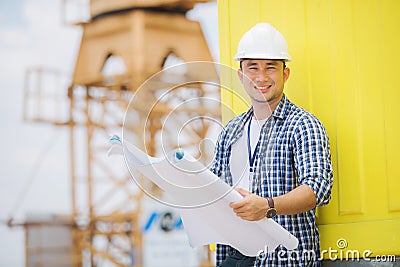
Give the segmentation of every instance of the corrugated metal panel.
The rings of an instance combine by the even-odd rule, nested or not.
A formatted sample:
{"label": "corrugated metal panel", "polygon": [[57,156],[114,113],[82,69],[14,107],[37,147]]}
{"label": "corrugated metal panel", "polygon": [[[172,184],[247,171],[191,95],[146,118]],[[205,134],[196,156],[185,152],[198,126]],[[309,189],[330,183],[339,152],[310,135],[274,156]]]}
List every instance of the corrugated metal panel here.
{"label": "corrugated metal panel", "polygon": [[[285,90],[292,101],[317,115],[327,128],[331,143],[331,148],[335,172],[335,181],[332,200],[328,206],[319,209],[318,214],[323,249],[337,249],[336,241],[340,238],[345,238],[348,243],[348,249],[371,250],[375,255],[385,253],[400,255],[400,152],[400,103],[400,90],[397,82],[400,57],[400,18],[400,2],[395,0],[351,0],[268,1],[264,0],[252,1],[218,0],[219,8],[221,63],[239,67],[232,59],[238,42],[243,33],[257,22],[262,21],[269,22],[282,32],[288,42],[293,62],[289,63],[291,74]],[[223,91],[223,101],[232,108],[234,112],[224,112],[222,120],[227,121],[234,113],[246,110],[246,105],[237,105],[230,91]],[[233,83],[234,90],[240,94],[244,94],[239,85]]]}

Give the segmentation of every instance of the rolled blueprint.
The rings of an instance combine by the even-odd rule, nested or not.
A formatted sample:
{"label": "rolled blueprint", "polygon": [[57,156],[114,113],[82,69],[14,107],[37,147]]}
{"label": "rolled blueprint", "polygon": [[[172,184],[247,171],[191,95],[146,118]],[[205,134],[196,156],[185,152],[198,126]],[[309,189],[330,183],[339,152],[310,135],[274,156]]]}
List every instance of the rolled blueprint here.
{"label": "rolled blueprint", "polygon": [[169,204],[177,208],[180,213],[184,227],[190,243],[193,247],[216,243],[229,245],[235,248],[245,255],[252,256],[258,256],[261,252],[274,250],[278,245],[282,245],[289,249],[295,249],[298,244],[298,239],[272,219],[264,218],[258,221],[246,221],[237,216],[229,206],[231,202],[238,201],[243,198],[239,193],[210,171],[200,162],[181,150],[174,151],[161,158],[151,157],[133,145],[127,142],[122,142],[118,136],[114,136],[109,140],[114,143],[108,154],[123,154],[128,167],[136,170],[149,179],[165,192],[172,200]]}

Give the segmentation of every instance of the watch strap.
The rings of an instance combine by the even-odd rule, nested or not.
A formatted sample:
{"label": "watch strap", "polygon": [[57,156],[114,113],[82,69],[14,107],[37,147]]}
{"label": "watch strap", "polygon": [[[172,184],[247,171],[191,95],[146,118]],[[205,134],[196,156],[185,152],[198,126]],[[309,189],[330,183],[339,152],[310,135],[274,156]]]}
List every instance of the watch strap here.
{"label": "watch strap", "polygon": [[277,215],[277,211],[274,206],[274,202],[272,198],[271,197],[267,197],[267,200],[269,207],[265,216],[267,217],[265,218],[272,218],[276,216]]}
{"label": "watch strap", "polygon": [[272,198],[271,197],[267,197],[268,204],[269,208],[274,208],[274,202]]}

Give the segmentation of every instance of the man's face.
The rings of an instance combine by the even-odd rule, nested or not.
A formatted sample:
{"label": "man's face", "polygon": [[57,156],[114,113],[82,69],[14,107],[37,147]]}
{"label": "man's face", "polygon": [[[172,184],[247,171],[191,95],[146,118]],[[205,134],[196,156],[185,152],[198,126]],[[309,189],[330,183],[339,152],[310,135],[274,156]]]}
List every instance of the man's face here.
{"label": "man's face", "polygon": [[289,68],[284,68],[284,63],[280,60],[252,59],[247,59],[242,61],[242,68],[238,70],[239,79],[240,79],[247,93],[250,97],[254,105],[256,103],[268,103],[273,109],[278,104],[283,94],[284,85],[288,78],[290,73]]}

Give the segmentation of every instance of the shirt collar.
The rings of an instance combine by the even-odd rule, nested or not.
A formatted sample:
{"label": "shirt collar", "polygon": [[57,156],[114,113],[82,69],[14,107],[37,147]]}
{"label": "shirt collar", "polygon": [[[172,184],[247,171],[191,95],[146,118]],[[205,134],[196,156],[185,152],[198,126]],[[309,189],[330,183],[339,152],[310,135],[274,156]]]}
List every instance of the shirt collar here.
{"label": "shirt collar", "polygon": [[[279,103],[275,109],[272,113],[272,116],[276,118],[283,119],[286,115],[288,111],[289,105],[288,103],[289,101],[285,94],[284,93]],[[241,119],[243,122],[244,123],[248,121],[249,119],[253,114],[253,107],[251,106],[249,110],[245,113],[244,114]]]}
{"label": "shirt collar", "polygon": [[288,111],[288,106],[289,108],[288,101],[289,101],[285,94],[283,94],[283,96],[275,110],[273,111],[272,116],[274,116],[276,118],[283,119]]}
{"label": "shirt collar", "polygon": [[[252,115],[253,117],[253,107],[251,106],[247,111],[239,116],[239,120],[242,122],[234,125],[232,137],[233,137],[230,141],[230,143],[235,142],[238,138],[242,136],[243,130],[245,123],[249,120]],[[283,96],[275,110],[273,111],[272,116],[276,118],[283,119],[286,115],[288,111],[289,106],[288,102],[290,102],[284,93]]]}

